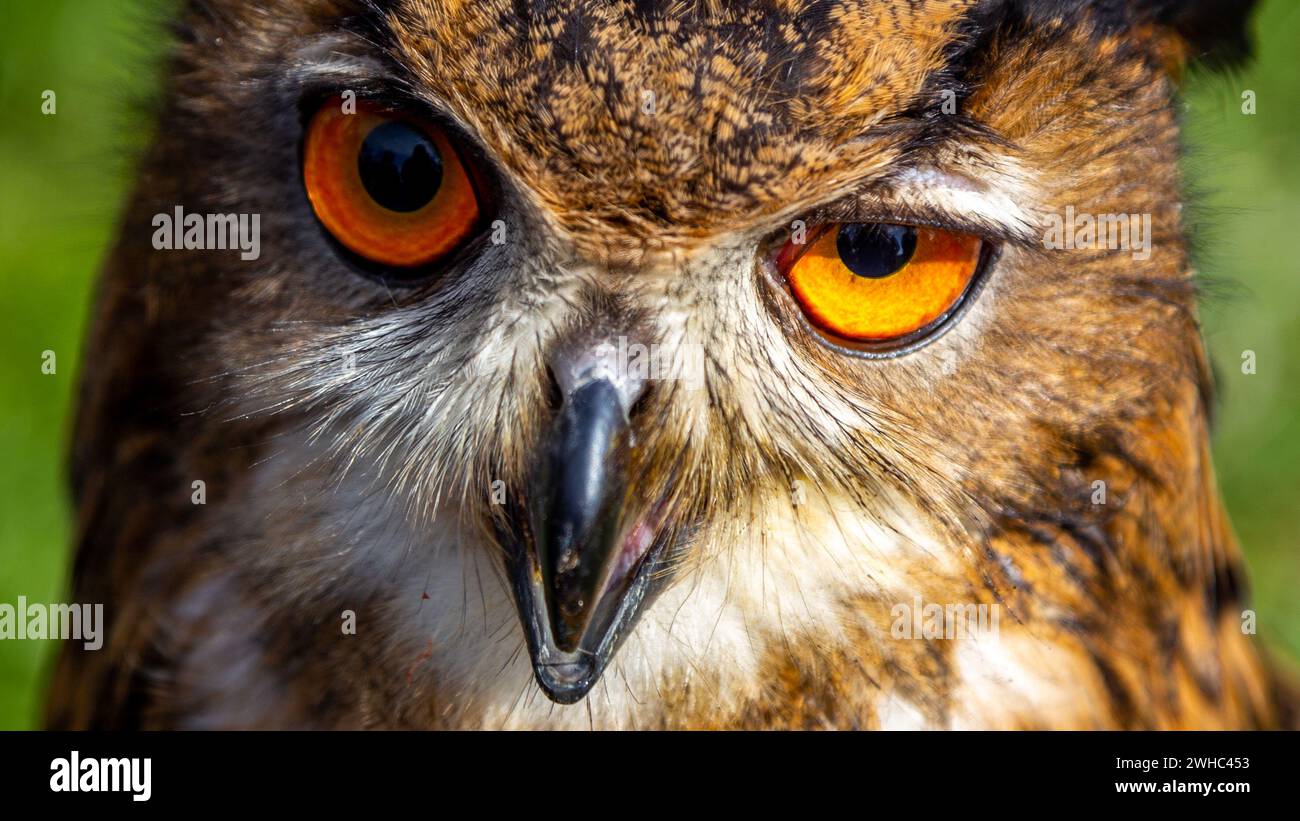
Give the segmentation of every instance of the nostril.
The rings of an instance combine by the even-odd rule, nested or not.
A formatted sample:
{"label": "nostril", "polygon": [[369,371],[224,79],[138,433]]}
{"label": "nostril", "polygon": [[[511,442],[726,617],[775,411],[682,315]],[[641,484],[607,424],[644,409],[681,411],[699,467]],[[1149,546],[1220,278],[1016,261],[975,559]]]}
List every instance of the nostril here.
{"label": "nostril", "polygon": [[602,382],[612,387],[624,419],[628,420],[644,406],[650,374],[646,370],[653,365],[646,360],[647,345],[627,342],[626,337],[609,337],[588,334],[578,338],[571,338],[556,346],[544,359],[547,402],[552,415],[564,412],[575,396],[584,386]]}
{"label": "nostril", "polygon": [[548,409],[553,413],[558,412],[562,404],[563,396],[557,380],[549,364],[545,368],[544,387],[545,395],[545,399]]}
{"label": "nostril", "polygon": [[643,386],[638,395],[631,406],[628,410],[628,420],[636,419],[644,410],[649,403],[649,399],[651,392],[649,384]]}

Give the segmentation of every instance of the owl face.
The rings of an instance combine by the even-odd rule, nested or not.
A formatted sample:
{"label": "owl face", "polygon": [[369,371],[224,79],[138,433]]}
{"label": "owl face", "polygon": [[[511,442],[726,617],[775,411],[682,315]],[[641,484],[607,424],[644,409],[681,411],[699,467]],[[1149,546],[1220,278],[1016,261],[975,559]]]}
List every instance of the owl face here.
{"label": "owl face", "polygon": [[[753,680],[782,645],[844,641],[846,603],[905,599],[919,581],[968,592],[986,573],[982,546],[1011,518],[1049,510],[1084,517],[1099,453],[1114,453],[1140,417],[1192,401],[1204,379],[1179,216],[1176,128],[1163,61],[1173,24],[1139,29],[1140,17],[992,2],[711,4],[706,6],[404,2],[287,4],[190,15],[150,169],[202,161],[206,174],[159,175],[127,223],[184,202],[189,210],[261,214],[261,258],[150,256],[142,279],[171,352],[165,374],[185,412],[222,420],[194,442],[194,459],[246,443],[242,478],[214,491],[238,515],[212,525],[276,595],[304,610],[365,602],[387,644],[417,653],[430,634],[434,669],[451,692],[476,692],[524,646],[540,689],[560,704],[579,700],[614,666],[625,679]],[[1113,244],[1078,231],[1078,215],[1115,216]]]}

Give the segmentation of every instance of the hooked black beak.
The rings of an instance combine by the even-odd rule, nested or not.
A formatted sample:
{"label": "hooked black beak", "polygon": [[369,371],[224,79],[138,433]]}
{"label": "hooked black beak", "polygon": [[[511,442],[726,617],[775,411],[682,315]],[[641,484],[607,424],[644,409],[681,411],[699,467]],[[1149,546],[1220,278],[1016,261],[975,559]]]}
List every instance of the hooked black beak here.
{"label": "hooked black beak", "polygon": [[634,406],[645,391],[645,382],[629,376],[612,358],[615,346],[606,343],[558,361],[552,372],[561,397],[558,411],[539,450],[525,494],[527,505],[514,508],[512,579],[537,681],[552,700],[566,704],[578,701],[590,690],[641,611],[650,583],[648,568],[663,542],[659,537],[663,504],[629,503],[638,489],[629,486],[630,457],[636,445],[631,419]]}
{"label": "hooked black beak", "polygon": [[618,390],[610,379],[600,378],[585,382],[564,399],[549,449],[540,467],[538,506],[533,512],[538,554],[551,635],[558,650],[568,653],[576,651],[593,615],[602,584],[617,548],[629,444],[629,424]]}

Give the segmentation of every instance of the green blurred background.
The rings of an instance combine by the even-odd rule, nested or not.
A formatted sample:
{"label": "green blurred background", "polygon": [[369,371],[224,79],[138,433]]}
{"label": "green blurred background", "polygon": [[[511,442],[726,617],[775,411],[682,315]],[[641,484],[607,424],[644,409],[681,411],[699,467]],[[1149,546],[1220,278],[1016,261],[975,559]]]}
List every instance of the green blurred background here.
{"label": "green blurred background", "polygon": [[[62,600],[71,536],[64,467],[74,387],[94,273],[113,236],[115,219],[130,180],[130,157],[149,133],[149,123],[133,112],[156,91],[156,58],[164,40],[158,21],[171,3],[124,0],[0,0],[0,513],[0,602]],[[1300,368],[1300,255],[1290,242],[1300,239],[1300,81],[1295,48],[1300,41],[1300,2],[1271,0],[1256,14],[1257,61],[1227,77],[1194,72],[1187,82],[1188,177],[1203,194],[1190,217],[1202,248],[1200,268],[1210,281],[1202,317],[1218,373],[1221,401],[1215,448],[1220,482],[1249,561],[1261,636],[1285,655],[1300,658]],[[0,729],[36,727],[52,642],[6,641],[0,643]],[[42,92],[49,88],[57,93],[57,114],[41,115]],[[42,351],[57,353],[57,373],[41,374]],[[1255,91],[1257,114],[1242,115],[1241,93]],[[1240,372],[1244,350],[1256,351],[1257,374]]]}

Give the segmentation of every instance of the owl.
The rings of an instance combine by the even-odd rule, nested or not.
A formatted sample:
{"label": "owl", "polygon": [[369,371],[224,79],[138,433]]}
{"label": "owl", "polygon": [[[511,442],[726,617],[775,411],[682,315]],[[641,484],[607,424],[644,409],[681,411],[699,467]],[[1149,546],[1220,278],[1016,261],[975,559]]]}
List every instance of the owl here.
{"label": "owl", "polygon": [[1283,681],[1243,627],[1243,562],[1219,498],[1208,446],[1212,394],[1182,208],[1177,83],[1186,64],[1242,57],[1248,3],[988,0],[556,0],[195,0],[177,22],[155,132],[101,279],[86,351],[71,461],[77,522],[74,599],[105,604],[104,648],[64,647],[48,695],[51,728],[1254,728],[1290,721]]}

